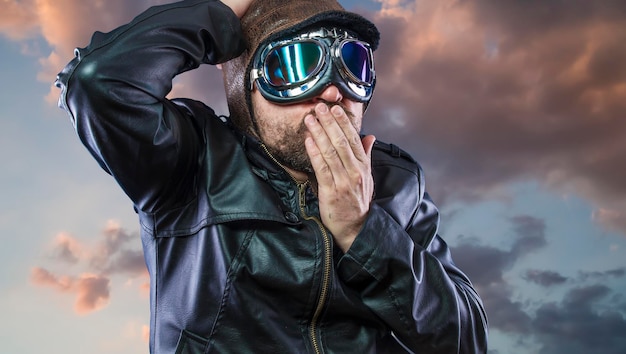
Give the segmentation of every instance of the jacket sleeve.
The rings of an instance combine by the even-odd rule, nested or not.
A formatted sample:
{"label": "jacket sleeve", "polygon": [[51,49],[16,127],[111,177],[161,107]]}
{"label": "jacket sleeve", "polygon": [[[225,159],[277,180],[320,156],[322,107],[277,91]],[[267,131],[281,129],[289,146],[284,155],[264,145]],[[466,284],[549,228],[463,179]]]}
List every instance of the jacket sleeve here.
{"label": "jacket sleeve", "polygon": [[[377,196],[365,225],[352,246],[338,263],[339,276],[347,285],[359,292],[362,299],[389,327],[393,335],[404,348],[411,352],[423,354],[487,353],[487,318],[480,298],[468,278],[453,262],[447,245],[437,233],[439,218],[438,210],[424,191],[424,185],[420,167],[413,163],[413,169],[395,167],[391,169],[403,171],[389,174],[395,177],[377,182]],[[398,173],[412,178],[397,178]],[[391,184],[393,191],[384,190]]]}
{"label": "jacket sleeve", "polygon": [[174,196],[181,200],[180,192],[191,185],[201,148],[201,138],[193,118],[184,109],[165,98],[171,89],[173,78],[180,73],[196,68],[202,63],[211,64],[221,63],[239,55],[245,47],[238,18],[227,6],[216,0],[178,2],[150,8],[131,22],[108,33],[95,32],[88,47],[75,50],[75,57],[58,76],[56,84],[62,89],[59,105],[68,112],[81,140],[103,169],[114,177],[138,209],[152,211],[168,201],[161,199]]}

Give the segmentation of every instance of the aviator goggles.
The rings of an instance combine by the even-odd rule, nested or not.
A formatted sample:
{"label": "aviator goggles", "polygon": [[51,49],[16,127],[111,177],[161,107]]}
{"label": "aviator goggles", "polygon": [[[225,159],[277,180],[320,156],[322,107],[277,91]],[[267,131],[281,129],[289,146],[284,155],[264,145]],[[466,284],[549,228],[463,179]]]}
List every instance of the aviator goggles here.
{"label": "aviator goggles", "polygon": [[371,97],[375,83],[375,76],[373,54],[369,44],[358,40],[346,31],[334,28],[329,30],[322,28],[316,31],[305,33],[291,39],[272,42],[262,49],[257,51],[253,60],[250,76],[251,91],[255,81],[260,92],[266,99],[279,104],[289,104],[308,100],[319,94],[323,89],[332,83],[340,89],[343,95],[357,102],[368,102]]}

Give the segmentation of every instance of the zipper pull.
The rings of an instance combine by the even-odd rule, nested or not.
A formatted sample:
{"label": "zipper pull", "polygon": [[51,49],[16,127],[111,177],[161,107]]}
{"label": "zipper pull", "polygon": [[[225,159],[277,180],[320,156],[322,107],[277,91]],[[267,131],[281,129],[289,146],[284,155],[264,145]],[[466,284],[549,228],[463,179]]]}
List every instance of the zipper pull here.
{"label": "zipper pull", "polygon": [[299,195],[299,205],[302,212],[303,213],[305,212],[306,202],[306,187],[308,182],[303,182],[305,183],[298,183]]}

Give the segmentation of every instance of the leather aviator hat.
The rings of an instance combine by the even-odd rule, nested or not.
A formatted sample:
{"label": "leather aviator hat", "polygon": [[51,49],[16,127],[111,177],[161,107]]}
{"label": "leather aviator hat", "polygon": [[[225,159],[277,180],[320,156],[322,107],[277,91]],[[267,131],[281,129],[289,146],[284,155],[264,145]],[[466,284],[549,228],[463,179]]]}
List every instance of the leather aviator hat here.
{"label": "leather aviator hat", "polygon": [[241,19],[241,23],[246,49],[240,56],[223,64],[224,83],[231,120],[236,127],[245,133],[256,136],[256,129],[251,108],[250,73],[252,66],[252,59],[257,49],[264,46],[269,42],[296,34],[305,29],[312,27],[335,26],[352,31],[357,34],[358,38],[370,44],[373,51],[377,48],[380,35],[376,27],[373,23],[361,16],[347,11],[335,0],[256,0],[250,6],[247,12]]}

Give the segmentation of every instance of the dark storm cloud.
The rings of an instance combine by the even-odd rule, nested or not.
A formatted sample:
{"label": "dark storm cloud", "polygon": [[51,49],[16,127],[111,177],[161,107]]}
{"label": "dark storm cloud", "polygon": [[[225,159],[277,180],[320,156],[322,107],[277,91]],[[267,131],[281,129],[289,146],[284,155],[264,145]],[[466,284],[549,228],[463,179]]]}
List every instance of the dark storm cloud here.
{"label": "dark storm cloud", "polygon": [[515,236],[510,250],[506,251],[492,247],[478,244],[473,241],[462,241],[460,245],[453,248],[455,261],[469,276],[483,299],[489,318],[490,327],[506,332],[515,333],[530,333],[532,319],[524,310],[524,304],[518,301],[513,300],[513,289],[503,276],[504,272],[511,269],[519,259],[545,246],[545,224],[543,220],[525,215],[520,215],[510,219],[511,226]]}
{"label": "dark storm cloud", "polygon": [[383,1],[386,11],[374,18],[382,33],[381,47],[376,56],[378,77],[376,94],[365,122],[365,128],[384,140],[394,141],[410,151],[424,165],[432,194],[440,202],[447,199],[481,200],[511,181],[541,180],[559,192],[575,193],[592,201],[597,206],[596,221],[626,233],[626,169],[623,164],[626,154],[626,86],[626,28],[624,1],[535,1],[531,2],[507,1],[470,1],[416,2],[414,12],[394,7],[392,1]]}
{"label": "dark storm cloud", "polygon": [[523,278],[544,287],[563,286],[574,283],[576,287],[569,289],[560,301],[552,302],[540,302],[535,312],[531,309],[530,303],[516,294],[516,289],[510,281],[510,276],[505,277],[504,273],[510,270],[527,256],[546,246],[545,224],[543,220],[525,215],[521,215],[509,219],[514,238],[509,251],[479,244],[476,240],[462,238],[460,244],[452,249],[456,263],[469,275],[481,296],[486,308],[491,328],[519,337],[515,345],[528,348],[530,344],[542,354],[622,353],[626,347],[626,339],[623,335],[626,331],[626,304],[624,296],[614,291],[606,285],[592,284],[583,286],[582,282],[592,282],[610,279],[620,279],[624,277],[626,269],[618,268],[605,271],[589,272],[581,271],[578,278],[568,278],[556,272],[543,270],[529,270],[524,273]]}
{"label": "dark storm cloud", "polygon": [[587,271],[580,271],[578,275],[581,281],[585,281],[590,280],[600,281],[605,280],[611,278],[623,278],[626,274],[626,267],[617,268],[605,271],[595,271],[591,272]]}
{"label": "dark storm cloud", "polygon": [[484,0],[472,1],[473,13],[479,22],[499,28],[505,33],[510,33],[516,38],[525,38],[532,39],[560,29],[569,29],[573,26],[582,26],[594,24],[598,22],[613,23],[622,21],[626,16],[626,3],[620,0],[604,0],[600,1],[572,0],[565,1],[561,0],[526,1],[522,2],[513,0],[494,1]]}
{"label": "dark storm cloud", "polygon": [[533,323],[535,334],[543,346],[539,354],[559,354],[563,353],[576,354],[598,353],[613,354],[622,354],[626,346],[626,320],[623,314],[617,311],[596,309],[597,305],[609,296],[611,290],[603,285],[594,285],[586,287],[573,289],[568,292],[561,303],[548,303],[541,306],[537,311]]}
{"label": "dark storm cloud", "polygon": [[511,251],[512,256],[515,258],[528,254],[546,245],[545,224],[545,220],[527,215],[519,215],[509,219],[518,238],[514,244]]}
{"label": "dark storm cloud", "polygon": [[504,251],[494,247],[481,245],[471,241],[462,241],[459,246],[454,247],[454,252],[455,262],[462,266],[461,268],[467,271],[473,281],[479,285],[487,285],[494,282],[501,283],[503,271],[510,269],[519,259],[541,248],[546,245],[545,226],[544,220],[525,215],[520,215],[510,219],[515,238],[509,251]]}
{"label": "dark storm cloud", "polygon": [[551,271],[533,270],[527,270],[523,277],[526,280],[535,283],[544,287],[550,287],[555,285],[559,285],[563,284],[567,282],[568,278],[556,272]]}
{"label": "dark storm cloud", "polygon": [[599,281],[604,281],[623,278],[626,274],[626,268],[620,268],[612,269],[604,271],[579,271],[577,278],[569,278],[553,271],[532,269],[526,271],[522,277],[526,280],[545,287],[549,287],[563,284],[569,281],[576,281],[577,283],[581,283]]}

